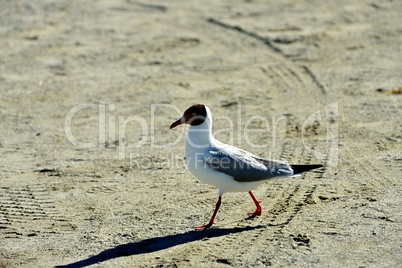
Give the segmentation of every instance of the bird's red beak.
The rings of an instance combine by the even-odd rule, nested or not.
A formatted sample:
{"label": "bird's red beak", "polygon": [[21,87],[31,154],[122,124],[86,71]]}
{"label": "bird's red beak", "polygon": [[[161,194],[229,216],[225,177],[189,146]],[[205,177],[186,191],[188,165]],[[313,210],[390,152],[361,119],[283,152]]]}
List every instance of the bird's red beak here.
{"label": "bird's red beak", "polygon": [[180,119],[176,121],[171,124],[170,129],[171,129],[179,125],[184,124],[184,118],[183,117],[181,118]]}

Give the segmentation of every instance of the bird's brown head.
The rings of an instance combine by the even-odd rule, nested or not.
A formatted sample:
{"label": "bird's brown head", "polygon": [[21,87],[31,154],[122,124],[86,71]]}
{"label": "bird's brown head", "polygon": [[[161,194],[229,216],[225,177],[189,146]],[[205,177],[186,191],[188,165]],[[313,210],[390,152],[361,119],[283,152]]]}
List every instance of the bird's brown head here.
{"label": "bird's brown head", "polygon": [[197,105],[193,105],[186,110],[181,118],[171,124],[170,129],[182,124],[188,124],[192,126],[202,125],[201,124],[206,120],[207,116],[207,111],[205,105],[201,104],[195,104]]}

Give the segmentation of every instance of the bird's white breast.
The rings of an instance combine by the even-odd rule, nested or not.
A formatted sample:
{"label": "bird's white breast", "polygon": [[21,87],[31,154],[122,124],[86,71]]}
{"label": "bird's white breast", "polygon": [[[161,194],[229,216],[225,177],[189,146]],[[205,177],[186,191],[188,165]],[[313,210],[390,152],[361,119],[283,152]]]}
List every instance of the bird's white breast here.
{"label": "bird's white breast", "polygon": [[[233,177],[220,172],[216,171],[209,166],[204,162],[204,155],[207,150],[209,150],[215,146],[215,141],[212,135],[206,139],[204,137],[200,137],[200,133],[191,131],[189,131],[187,136],[186,143],[186,159],[188,168],[193,175],[202,182],[218,187],[220,194],[227,192],[240,192],[249,191],[254,189],[263,183],[262,181],[254,182],[239,182],[235,181]],[[199,144],[195,144],[195,141],[200,141]],[[203,142],[205,144],[200,144]]]}

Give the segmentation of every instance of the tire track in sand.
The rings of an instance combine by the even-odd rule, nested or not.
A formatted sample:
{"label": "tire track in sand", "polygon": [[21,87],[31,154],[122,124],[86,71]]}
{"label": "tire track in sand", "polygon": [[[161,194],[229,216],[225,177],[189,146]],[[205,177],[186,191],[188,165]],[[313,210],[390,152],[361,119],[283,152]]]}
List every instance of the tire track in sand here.
{"label": "tire track in sand", "polygon": [[323,94],[321,95],[327,95],[328,91],[325,86],[312,71],[311,69],[304,65],[300,65],[295,63],[290,59],[287,56],[280,48],[276,46],[270,38],[261,36],[254,32],[245,29],[239,26],[234,26],[221,21],[214,18],[208,18],[207,21],[212,24],[238,33],[249,37],[261,42],[267,46],[273,53],[271,53],[273,58],[279,62],[288,69],[288,73],[291,75],[285,80],[290,80],[289,77],[294,77],[290,79],[296,80],[305,85],[309,80],[311,84],[315,85],[318,90]]}
{"label": "tire track in sand", "polygon": [[[13,187],[0,187],[0,237],[5,238],[14,238],[22,236],[35,236],[41,233],[58,233],[64,231],[73,231],[74,227],[55,207],[54,202],[49,195],[47,187],[44,185],[29,185],[31,186]],[[40,224],[30,225],[32,221],[42,222]],[[41,226],[40,230],[37,226]]]}

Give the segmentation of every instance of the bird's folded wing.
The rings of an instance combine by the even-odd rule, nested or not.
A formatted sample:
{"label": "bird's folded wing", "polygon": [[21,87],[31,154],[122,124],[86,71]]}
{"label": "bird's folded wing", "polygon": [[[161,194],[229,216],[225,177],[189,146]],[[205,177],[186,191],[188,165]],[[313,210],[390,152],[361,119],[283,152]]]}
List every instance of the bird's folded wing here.
{"label": "bird's folded wing", "polygon": [[248,152],[232,146],[229,146],[222,149],[216,149],[208,150],[204,155],[204,162],[213,169],[233,177],[237,182],[249,182],[265,180],[277,177],[285,177],[293,175],[293,171],[287,162],[260,158]]}

